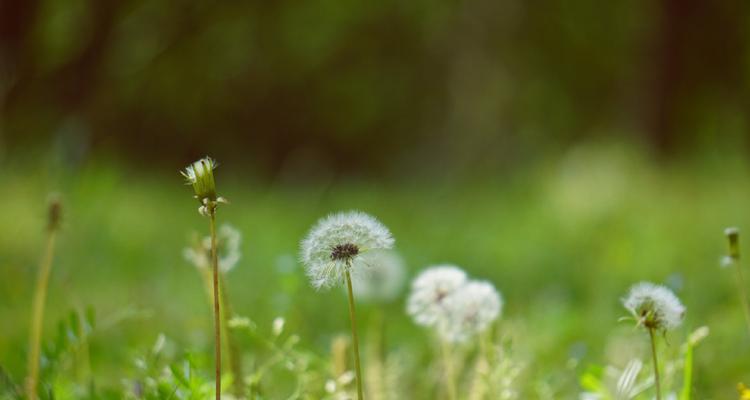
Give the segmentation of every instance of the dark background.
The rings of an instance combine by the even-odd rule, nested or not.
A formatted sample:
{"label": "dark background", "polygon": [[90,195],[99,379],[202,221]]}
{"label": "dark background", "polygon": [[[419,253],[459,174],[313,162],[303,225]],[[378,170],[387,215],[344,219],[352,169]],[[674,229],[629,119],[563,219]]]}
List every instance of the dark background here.
{"label": "dark background", "polygon": [[604,138],[637,143],[658,159],[718,149],[748,149],[747,116],[750,64],[750,4],[745,1],[617,0],[605,4],[592,0],[557,0],[538,2],[516,0],[339,2],[334,0],[304,1],[191,1],[5,0],[0,11],[0,148],[6,155],[51,144],[67,159],[76,162],[100,150],[137,163],[183,162],[206,153],[220,155],[223,161],[245,162],[261,176],[271,177],[290,166],[305,165],[307,169],[380,176],[416,171],[495,171],[534,161],[584,139]]}

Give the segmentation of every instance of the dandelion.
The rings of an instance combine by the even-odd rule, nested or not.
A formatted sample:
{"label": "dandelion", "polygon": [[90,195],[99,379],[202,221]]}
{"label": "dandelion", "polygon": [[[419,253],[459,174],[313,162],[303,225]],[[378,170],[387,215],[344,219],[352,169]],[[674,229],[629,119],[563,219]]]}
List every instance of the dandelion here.
{"label": "dandelion", "polygon": [[743,308],[746,325],[749,333],[750,331],[750,304],[749,304],[744,282],[743,272],[739,262],[740,258],[739,243],[739,228],[731,227],[725,229],[724,233],[728,240],[729,248],[729,253],[722,258],[722,266],[734,266],[736,273],[736,280],[741,303]]}
{"label": "dandelion", "polygon": [[410,295],[407,301],[407,312],[418,325],[434,328],[437,332],[442,346],[446,388],[450,399],[457,399],[457,393],[450,344],[463,342],[484,331],[499,317],[502,306],[501,297],[493,285],[485,281],[470,281],[464,271],[457,266],[445,264],[431,267],[424,271],[413,281]]}
{"label": "dandelion", "polygon": [[500,295],[491,283],[484,281],[471,281],[462,286],[451,295],[445,298],[445,318],[440,319],[439,332],[443,339],[453,343],[464,342],[470,338],[485,331],[500,315],[503,303]]}
{"label": "dandelion", "polygon": [[467,282],[467,274],[457,266],[447,264],[430,267],[416,277],[412,284],[411,293],[407,301],[407,312],[418,325],[430,327],[435,325],[446,316],[444,304],[445,300]]}
{"label": "dandelion", "polygon": [[352,283],[355,295],[358,300],[368,302],[382,302],[384,303],[392,301],[399,295],[403,287],[406,275],[404,263],[403,259],[394,251],[375,251],[366,255],[368,268],[364,272],[354,275]]}
{"label": "dandelion", "polygon": [[368,254],[373,251],[390,249],[394,245],[394,240],[389,230],[375,218],[362,212],[352,211],[330,215],[320,220],[311,230],[301,244],[301,258],[313,286],[318,289],[330,287],[346,283],[350,315],[357,387],[359,400],[363,399],[362,381],[352,281],[352,273],[358,274],[372,266]]}
{"label": "dandelion", "polygon": [[213,171],[217,166],[216,162],[208,156],[191,164],[181,172],[194,191],[195,197],[200,203],[199,211],[201,215],[209,217],[211,245],[211,262],[212,272],[215,337],[215,392],[216,400],[221,400],[221,321],[219,283],[219,269],[216,224],[215,216],[218,204],[227,203],[224,198],[217,196]]}
{"label": "dandelion", "polygon": [[26,381],[26,394],[29,400],[37,400],[37,388],[39,369],[41,338],[45,304],[54,252],[57,233],[59,229],[60,225],[62,209],[60,200],[58,196],[54,195],[49,199],[48,211],[47,234],[46,244],[39,270],[34,295],[29,343],[28,364],[28,375]]}
{"label": "dandelion", "polygon": [[671,290],[663,286],[654,284],[649,282],[641,282],[632,287],[627,297],[623,299],[623,305],[635,318],[639,325],[646,327],[644,328],[660,331],[672,330],[680,325],[685,313],[685,308]]}
{"label": "dandelion", "polygon": [[665,287],[648,282],[642,282],[633,286],[626,297],[622,301],[624,306],[633,316],[638,326],[642,326],[648,331],[651,344],[657,400],[661,398],[657,353],[656,351],[655,332],[664,332],[677,328],[682,322],[686,309],[672,291]]}
{"label": "dandelion", "polygon": [[377,250],[383,250],[392,248],[394,241],[389,230],[372,216],[361,212],[351,211],[331,215],[322,219],[315,225],[301,244],[301,258],[313,286],[318,289],[340,285],[345,282],[347,274],[361,275],[372,267],[372,257],[370,252]]}

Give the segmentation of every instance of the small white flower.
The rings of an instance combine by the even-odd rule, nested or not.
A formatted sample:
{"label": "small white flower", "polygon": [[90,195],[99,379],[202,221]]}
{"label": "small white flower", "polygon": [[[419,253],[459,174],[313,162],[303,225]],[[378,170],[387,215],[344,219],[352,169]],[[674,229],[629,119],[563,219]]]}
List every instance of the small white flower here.
{"label": "small white flower", "polygon": [[[217,235],[218,262],[219,270],[223,273],[227,273],[233,269],[237,264],[241,257],[240,247],[241,243],[241,231],[228,224],[223,224],[219,229]],[[211,236],[207,236],[193,246],[184,249],[183,254],[184,258],[195,266],[200,270],[211,269]]]}
{"label": "small white flower", "polygon": [[631,287],[627,296],[622,301],[625,308],[629,310],[637,320],[639,324],[649,329],[666,330],[674,329],[680,325],[684,316],[686,309],[672,291],[666,287],[648,282],[641,282]]}
{"label": "small white flower", "polygon": [[340,284],[344,282],[346,271],[356,275],[363,273],[370,265],[368,253],[375,250],[389,249],[394,245],[394,240],[389,230],[375,218],[362,212],[352,211],[330,215],[318,221],[301,243],[301,260],[305,267],[312,284],[317,289],[326,288]]}
{"label": "small white flower", "polygon": [[404,284],[406,275],[404,263],[403,259],[394,251],[375,251],[368,255],[368,260],[367,264],[370,268],[366,269],[363,273],[357,274],[352,282],[354,295],[358,300],[376,302],[388,302],[393,300],[400,294]]}
{"label": "small white flower", "polygon": [[424,326],[432,326],[445,317],[444,300],[467,282],[466,272],[453,265],[439,265],[428,268],[416,277],[412,284],[411,293],[407,301],[407,313],[411,315],[416,324]]}
{"label": "small white flower", "polygon": [[450,342],[463,342],[475,335],[485,331],[500,315],[503,303],[500,295],[491,283],[484,281],[470,281],[461,287],[445,299],[444,306],[446,314],[446,318],[441,319],[438,324],[438,331],[442,338]]}

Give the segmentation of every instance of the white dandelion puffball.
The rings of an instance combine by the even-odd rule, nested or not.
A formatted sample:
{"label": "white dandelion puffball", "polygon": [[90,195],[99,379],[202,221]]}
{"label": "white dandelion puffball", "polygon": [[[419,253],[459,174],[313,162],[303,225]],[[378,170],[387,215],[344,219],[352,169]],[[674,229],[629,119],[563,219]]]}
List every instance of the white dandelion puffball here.
{"label": "white dandelion puffball", "polygon": [[368,269],[369,257],[365,256],[372,251],[389,249],[393,247],[394,240],[389,230],[375,218],[362,212],[350,211],[330,215],[319,220],[301,243],[301,260],[311,281],[312,286],[317,289],[330,287],[341,284],[345,279],[346,271],[357,275]]}
{"label": "white dandelion puffball", "polygon": [[404,286],[406,275],[405,267],[403,259],[394,251],[386,250],[372,252],[364,255],[366,268],[360,273],[354,275],[352,284],[354,295],[357,300],[368,302],[387,302],[392,301],[399,296]]}
{"label": "white dandelion puffball", "polygon": [[642,282],[632,286],[627,296],[622,301],[625,308],[629,310],[638,321],[642,325],[649,329],[666,330],[674,329],[680,325],[683,319],[686,309],[680,301],[671,290],[663,286],[654,284],[649,282]]}
{"label": "white dandelion puffball", "polygon": [[444,305],[446,316],[438,322],[438,332],[443,339],[452,342],[463,342],[475,335],[485,331],[500,315],[503,303],[500,295],[491,283],[484,281],[470,281],[461,287],[445,299]]}
{"label": "white dandelion puffball", "polygon": [[457,266],[451,265],[438,265],[429,268],[418,275],[413,281],[410,295],[407,301],[407,313],[412,317],[416,324],[424,326],[432,326],[445,317],[444,300],[467,282],[467,276],[465,272]]}
{"label": "white dandelion puffball", "polygon": [[[223,224],[219,229],[217,233],[217,252],[219,270],[224,273],[231,271],[237,264],[241,257],[240,247],[241,243],[241,231],[228,224]],[[185,259],[199,269],[211,269],[211,237],[207,236],[193,246],[183,249],[183,255]]]}

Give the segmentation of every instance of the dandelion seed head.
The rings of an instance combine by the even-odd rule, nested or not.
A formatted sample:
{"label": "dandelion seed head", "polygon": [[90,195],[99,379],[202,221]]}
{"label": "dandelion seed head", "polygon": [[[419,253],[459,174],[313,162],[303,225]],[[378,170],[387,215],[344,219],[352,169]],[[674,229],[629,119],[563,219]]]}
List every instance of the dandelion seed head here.
{"label": "dandelion seed head", "polygon": [[406,273],[403,259],[394,251],[386,250],[372,252],[363,256],[367,259],[362,263],[367,267],[362,271],[354,275],[352,284],[355,297],[359,300],[367,302],[387,302],[392,301],[399,296],[405,283]]}
{"label": "dandelion seed head", "polygon": [[194,162],[185,168],[181,173],[185,178],[187,183],[193,187],[196,197],[202,205],[208,201],[217,201],[215,182],[213,172],[217,168],[217,163],[211,157],[205,157]]}
{"label": "dandelion seed head", "polygon": [[642,282],[632,286],[627,296],[622,301],[625,308],[630,311],[637,320],[639,324],[649,329],[664,330],[670,330],[679,326],[683,319],[686,309],[680,301],[671,290],[663,286],[654,284],[649,282]]}
{"label": "dandelion seed head", "polygon": [[394,240],[389,230],[375,218],[365,213],[356,211],[350,211],[330,215],[319,220],[301,243],[300,257],[313,286],[317,289],[332,287],[341,284],[344,280],[346,271],[349,270],[355,275],[362,273],[368,266],[370,258],[367,254],[373,251],[389,249],[393,247]]}
{"label": "dandelion seed head", "polygon": [[[240,249],[242,236],[239,230],[228,224],[224,224],[218,229],[217,236],[217,252],[219,270],[223,273],[227,273],[233,269],[237,265],[241,258],[241,253]],[[196,242],[193,246],[183,249],[183,257],[200,270],[207,270],[211,268],[211,240],[210,236],[206,236],[201,240]]]}
{"label": "dandelion seed head", "polygon": [[463,270],[456,266],[447,264],[434,266],[427,269],[418,275],[413,281],[410,295],[407,301],[407,312],[412,318],[416,324],[424,326],[433,326],[440,320],[445,317],[444,300],[467,282],[467,275]]}
{"label": "dandelion seed head", "polygon": [[500,315],[503,303],[499,293],[492,284],[486,281],[469,281],[445,299],[444,308],[446,317],[439,320],[438,325],[438,332],[443,339],[452,342],[464,342],[475,335],[484,332]]}

